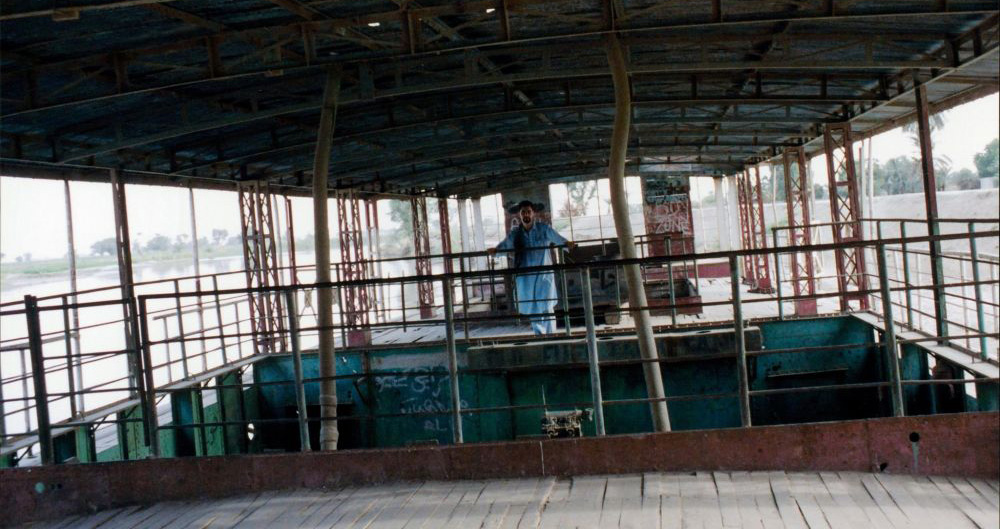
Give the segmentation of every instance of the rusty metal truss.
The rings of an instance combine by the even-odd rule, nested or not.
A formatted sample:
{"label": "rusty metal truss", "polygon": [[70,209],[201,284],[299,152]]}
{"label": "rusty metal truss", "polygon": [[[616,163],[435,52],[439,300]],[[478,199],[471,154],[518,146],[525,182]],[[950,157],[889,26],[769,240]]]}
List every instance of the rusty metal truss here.
{"label": "rusty metal truss", "polygon": [[[366,230],[362,226],[361,220],[362,208],[368,217],[367,201],[359,199],[356,193],[348,192],[341,195],[337,200],[340,258],[337,277],[337,281],[364,281],[368,279],[369,264],[366,259],[364,239]],[[349,286],[341,289],[342,313],[342,320],[346,328],[348,346],[370,345],[371,341],[370,322],[370,295],[369,288],[365,286]]]}
{"label": "rusty metal truss", "polygon": [[[249,181],[239,184],[238,195],[240,209],[241,229],[247,288],[265,288],[280,285],[280,273],[277,261],[277,246],[275,240],[271,195],[268,183],[259,181]],[[249,297],[250,319],[254,345],[256,352],[276,353],[286,351],[283,336],[285,323],[280,295],[273,293],[251,293]]]}
{"label": "rusty metal truss", "polygon": [[[440,197],[438,200],[439,222],[442,248],[442,254],[448,255],[452,253],[452,244],[450,230],[450,224],[448,204],[446,197]],[[444,268],[446,273],[452,273],[454,267],[451,259],[446,258],[444,262]]]}
{"label": "rusty metal truss", "polygon": [[[751,221],[748,201],[749,193],[748,189],[749,179],[749,172],[745,171],[742,175],[736,175],[737,183],[741,245],[742,249],[753,249],[753,239],[751,235]],[[755,277],[754,268],[755,261],[750,255],[744,255],[742,260],[743,268],[742,282],[748,285],[752,285]]]}
{"label": "rusty metal truss", "polygon": [[[809,186],[808,169],[804,149],[797,147],[784,150],[782,157],[782,163],[785,186],[788,227],[788,246],[811,246],[811,218],[809,204]],[[808,296],[816,293],[814,265],[811,254],[807,252],[797,252],[789,254],[794,296]],[[802,299],[794,301],[795,315],[817,315],[817,304],[815,299]]]}
{"label": "rusty metal truss", "polygon": [[[749,232],[752,248],[757,249],[767,249],[768,243],[764,205],[759,165],[754,165],[752,174],[747,170],[747,207],[749,215]],[[769,258],[768,254],[757,254],[752,256],[753,264],[752,269],[753,275],[750,292],[767,293],[774,292],[771,281]]]}
{"label": "rusty metal truss", "polygon": [[[427,211],[426,198],[421,196],[419,197],[411,197],[410,201],[411,207],[411,214],[414,244],[416,275],[421,276],[428,276],[432,274],[432,266],[430,258],[429,227]],[[420,311],[420,317],[425,319],[433,317],[434,312],[433,308],[435,303],[433,282],[423,281],[418,283],[418,296]]]}
{"label": "rusty metal truss", "polygon": [[[833,239],[835,243],[850,242],[863,240],[864,236],[860,220],[861,213],[850,123],[827,124],[824,133],[824,144],[828,175]],[[869,306],[867,291],[867,280],[864,251],[860,248],[839,248],[834,251],[841,311],[852,310],[851,302],[857,302],[858,310],[867,310]]]}

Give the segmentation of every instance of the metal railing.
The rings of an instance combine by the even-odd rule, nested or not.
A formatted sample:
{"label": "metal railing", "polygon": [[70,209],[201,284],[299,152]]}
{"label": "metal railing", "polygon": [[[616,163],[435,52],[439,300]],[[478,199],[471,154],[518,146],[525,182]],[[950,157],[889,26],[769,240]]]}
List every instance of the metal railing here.
{"label": "metal railing", "polygon": [[[293,386],[296,391],[297,418],[252,419],[259,424],[298,422],[302,447],[308,447],[307,425],[321,420],[308,415],[302,388],[332,377],[305,377],[300,365],[305,342],[321,330],[313,316],[297,309],[319,288],[358,289],[387,293],[381,299],[401,301],[381,306],[382,315],[363,329],[352,328],[341,302],[333,328],[347,345],[350,331],[365,330],[380,338],[390,334],[415,341],[442,343],[449,359],[448,368],[419,374],[447,380],[450,405],[441,409],[343,416],[333,419],[371,421],[401,417],[450,416],[454,442],[462,442],[462,416],[496,412],[590,406],[596,411],[596,431],[605,432],[603,407],[646,403],[737,398],[744,426],[751,426],[750,399],[787,393],[873,389],[892,398],[894,415],[904,414],[901,392],[904,385],[996,383],[996,378],[928,380],[901,380],[896,347],[904,343],[941,342],[945,338],[928,333],[900,339],[894,325],[912,325],[911,315],[921,310],[906,299],[936,287],[893,274],[889,255],[913,256],[916,245],[960,241],[972,246],[968,262],[979,268],[968,278],[935,286],[942,292],[973,289],[981,315],[976,326],[961,324],[962,333],[947,336],[948,342],[977,360],[996,364],[995,358],[959,345],[998,339],[997,328],[983,325],[996,315],[997,262],[977,256],[974,240],[999,237],[996,229],[934,236],[903,237],[846,243],[874,254],[877,272],[868,272],[873,287],[862,293],[877,300],[885,325],[882,341],[863,344],[865,348],[883,350],[890,373],[889,379],[849,384],[751,390],[747,381],[747,359],[763,354],[802,354],[811,348],[748,350],[743,339],[744,321],[785,317],[782,306],[800,299],[835,300],[841,293],[822,290],[811,296],[766,295],[745,295],[740,286],[740,258],[745,255],[768,255],[780,272],[783,254],[830,252],[839,246],[832,244],[593,261],[573,263],[559,259],[555,265],[512,270],[489,258],[486,270],[474,270],[483,252],[425,257],[459,264],[450,273],[276,286],[261,289],[219,288],[215,277],[212,290],[182,289],[182,279],[148,283],[166,291],[136,293],[136,322],[80,320],[74,327],[70,311],[105,313],[130,301],[121,299],[70,302],[70,296],[26,297],[23,302],[0,306],[0,318],[24,318],[28,339],[0,341],[0,448],[20,458],[38,449],[43,463],[54,462],[52,437],[61,429],[141,423],[143,441],[153,455],[160,455],[159,433],[193,426],[161,422],[158,403],[178,392],[237,389],[264,384]],[[594,400],[491,407],[463,406],[458,383],[459,377],[498,368],[458,367],[458,342],[485,344],[503,337],[495,331],[497,322],[508,322],[507,337],[525,337],[524,331],[508,332],[516,303],[516,276],[552,273],[564,287],[558,297],[529,300],[547,304],[551,309],[528,317],[563,321],[562,333],[586,345],[587,361],[554,366],[548,364],[517,367],[586,369],[590,372]],[[651,360],[598,358],[599,335],[629,329],[624,317],[638,309],[666,313],[658,322],[661,330],[720,324],[734,329],[735,349],[718,355],[737,360],[738,392],[605,400],[600,393],[601,367],[637,366]],[[602,278],[626,265],[640,265],[648,275],[663,269],[671,282],[703,262],[727,261],[730,271],[729,288],[703,289],[695,276],[698,298],[677,299],[671,284],[669,298],[646,307],[621,307],[618,280],[613,301],[605,290],[606,304],[595,303],[594,277]],[[245,368],[264,355],[252,353],[254,343],[286,342],[297,366],[292,378],[284,381],[219,383],[213,377],[228,370]],[[279,296],[288,308],[286,326],[267,337],[253,331],[240,309],[249,296]],[[117,334],[132,323],[139,329],[138,349],[119,347],[85,352],[72,341],[88,342],[86,333],[117,325]],[[427,317],[415,319],[414,291],[428,282],[438,294]],[[407,371],[341,373],[331,379],[355,381],[417,376]],[[251,420],[241,415],[238,420],[202,421],[198,428],[235,427],[246,430]],[[488,310],[476,310],[472,290],[492,289]],[[127,405],[142,409],[142,418],[122,416],[107,418]],[[568,282],[579,284],[579,311],[573,311]],[[619,321],[598,332],[596,318],[616,314]],[[352,355],[394,345],[384,343],[348,351]],[[91,374],[98,371],[114,372],[106,381]],[[662,357],[651,361],[666,365],[679,359]],[[694,310],[703,313],[704,320],[682,314]],[[500,294],[509,298],[502,306],[496,301]],[[77,297],[111,288],[75,293]],[[583,325],[573,329],[573,321],[582,318]]]}

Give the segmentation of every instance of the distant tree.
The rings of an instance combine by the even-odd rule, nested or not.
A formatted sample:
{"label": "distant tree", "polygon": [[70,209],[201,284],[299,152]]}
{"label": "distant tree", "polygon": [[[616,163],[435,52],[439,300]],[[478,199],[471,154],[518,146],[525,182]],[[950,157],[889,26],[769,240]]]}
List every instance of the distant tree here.
{"label": "distant tree", "polygon": [[180,252],[190,247],[188,240],[190,239],[189,235],[185,234],[178,234],[175,238],[175,240],[172,246],[172,250],[176,253],[176,252]]}
{"label": "distant tree", "polygon": [[949,182],[951,188],[956,189],[963,190],[980,189],[980,183],[979,178],[975,172],[967,168],[963,168],[952,175],[951,176]]}
{"label": "distant tree", "polygon": [[23,262],[31,262],[32,260],[32,254],[29,252],[27,252],[23,254],[21,258],[22,258]]}
{"label": "distant tree", "polygon": [[596,194],[597,190],[597,181],[581,181],[567,184],[567,200],[560,210],[560,215],[565,216],[582,216],[586,214],[587,206]]}
{"label": "distant tree", "polygon": [[815,183],[813,186],[813,191],[815,199],[821,200],[826,199],[828,196],[827,190],[825,186],[821,184]]}
{"label": "distant tree", "polygon": [[117,246],[115,238],[109,237],[96,242],[91,245],[91,253],[96,256],[107,255],[115,255]]}
{"label": "distant tree", "polygon": [[873,170],[873,175],[876,195],[891,195],[920,192],[922,188],[919,163],[915,159],[904,156],[900,156],[881,163],[875,163]]}
{"label": "distant tree", "polygon": [[146,243],[145,248],[146,251],[155,252],[162,252],[169,251],[171,247],[171,242],[169,238],[160,234],[156,234]]}
{"label": "distant tree", "polygon": [[223,229],[213,229],[211,234],[212,236],[212,241],[217,245],[221,245],[225,243],[229,235],[227,230]]}
{"label": "distant tree", "polygon": [[1000,139],[996,138],[985,146],[984,150],[974,156],[974,163],[977,169],[979,178],[988,178],[1000,176]]}

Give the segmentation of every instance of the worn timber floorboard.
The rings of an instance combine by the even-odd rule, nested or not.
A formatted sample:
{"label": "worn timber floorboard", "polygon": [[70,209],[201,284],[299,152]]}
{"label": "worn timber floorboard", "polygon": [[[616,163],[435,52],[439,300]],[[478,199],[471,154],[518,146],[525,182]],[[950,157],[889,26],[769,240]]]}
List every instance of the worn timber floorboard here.
{"label": "worn timber floorboard", "polygon": [[730,528],[935,528],[1000,528],[998,482],[978,479],[836,472],[748,472],[649,473],[638,475],[405,483],[331,490],[297,490],[275,491],[214,500],[167,502],[146,506],[132,506],[30,525],[34,527],[111,528],[354,528],[377,529],[500,528]]}

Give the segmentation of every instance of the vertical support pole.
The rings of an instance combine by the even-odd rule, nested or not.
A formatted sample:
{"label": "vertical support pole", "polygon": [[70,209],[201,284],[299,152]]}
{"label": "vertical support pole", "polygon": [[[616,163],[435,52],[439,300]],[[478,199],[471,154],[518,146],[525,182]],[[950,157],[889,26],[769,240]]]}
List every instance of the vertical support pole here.
{"label": "vertical support pole", "polygon": [[[481,199],[478,197],[472,199],[473,217],[473,230],[475,237],[475,246],[474,251],[479,252],[484,252],[486,248],[485,241],[485,234],[481,203]],[[487,260],[486,256],[479,256],[478,261],[477,270],[483,270],[487,269]]]}
{"label": "vertical support pole", "polygon": [[[833,242],[837,244],[848,242],[860,241],[864,239],[860,217],[859,189],[855,166],[850,122],[827,124],[824,133],[824,145],[827,164],[833,238]],[[834,250],[840,299],[841,311],[850,311],[850,301],[857,301],[861,310],[868,309],[867,280],[864,251],[861,246],[852,248],[839,248]]]}
{"label": "vertical support pole", "polygon": [[[916,79],[917,87],[915,91],[918,133],[921,155],[921,164],[928,236],[939,236],[938,211],[936,182],[929,115],[929,111],[925,86]],[[944,287],[943,266],[940,241],[930,241],[929,246],[930,262],[935,321],[938,337],[944,338],[948,336],[947,313]]]}
{"label": "vertical support pole", "polygon": [[130,235],[128,222],[125,183],[121,181],[118,169],[110,169],[110,178],[112,187],[116,237],[116,249],[120,286],[122,298],[126,302],[122,304],[124,326],[125,344],[130,353],[128,359],[129,376],[134,388],[140,387],[138,380],[140,375],[139,360],[139,343],[137,339],[138,324],[136,318],[136,311],[134,287]]}
{"label": "vertical support pole", "polygon": [[[751,224],[749,202],[749,172],[747,169],[742,178],[738,175],[736,177],[736,184],[738,193],[739,216],[741,249],[753,249],[753,240],[751,234]],[[750,254],[743,254],[742,259],[744,281],[752,287],[754,274],[753,269],[754,260]]]}
{"label": "vertical support pole", "polygon": [[144,420],[144,432],[146,444],[149,448],[152,457],[160,457],[158,422],[156,410],[155,388],[154,377],[148,333],[149,324],[146,300],[142,298],[138,305],[140,326],[141,350],[136,353],[141,359],[142,375],[139,379],[139,386],[140,404]]}
{"label": "vertical support pole", "polygon": [[591,287],[590,268],[581,269],[583,298],[586,327],[586,339],[588,354],[591,387],[595,416],[595,424],[597,436],[602,436],[606,435],[599,362],[599,358]]}
{"label": "vertical support pole", "polygon": [[900,236],[903,241],[901,245],[902,260],[904,292],[906,311],[907,324],[912,330],[913,324],[912,297],[910,287],[910,274],[909,257],[907,247],[906,221],[900,221]]}
{"label": "vertical support pole", "polygon": [[730,255],[729,260],[731,279],[731,289],[735,336],[734,345],[736,350],[739,400],[741,424],[744,428],[752,425],[749,401],[749,390],[743,317],[740,287],[740,270],[736,255]]}
{"label": "vertical support pole", "polygon": [[[619,245],[623,259],[634,259],[637,255],[629,215],[624,178],[624,170],[631,116],[631,94],[625,56],[616,35],[608,35],[607,51],[615,92],[615,112],[609,166],[609,182],[612,208]],[[624,267],[628,287],[630,310],[633,314],[640,353],[644,361],[643,368],[655,431],[662,432],[671,430],[661,370],[644,286],[640,266],[635,263]]]}
{"label": "vertical support pole", "polygon": [[980,348],[980,359],[984,361],[988,360],[987,338],[986,336],[984,306],[981,289],[981,282],[979,269],[978,256],[975,232],[975,223],[971,222],[968,225],[968,231],[970,239],[970,255],[972,270],[972,275],[974,286],[974,295],[977,311],[977,325],[978,333],[984,336],[979,336]]}
{"label": "vertical support pole", "polygon": [[723,178],[719,177],[714,177],[713,181],[716,211],[716,230],[719,236],[720,251],[729,251],[733,249],[730,238],[730,231],[728,214],[725,201],[724,182]]}
{"label": "vertical support pole", "polygon": [[[193,188],[189,187],[189,203],[193,260],[196,292],[201,293],[201,276],[198,235],[196,218],[195,201]],[[197,299],[197,311],[199,326],[199,336],[203,339],[199,340],[201,357],[202,373],[208,370],[207,357],[204,338],[205,336],[205,325],[203,304],[200,294]]]}
{"label": "vertical support pole", "polygon": [[294,378],[300,442],[300,448],[302,452],[312,451],[309,437],[306,399],[303,378],[303,373],[297,312],[296,291],[287,289],[284,293],[288,317],[289,340],[293,357],[293,374]]}
{"label": "vertical support pole", "polygon": [[[337,69],[329,69],[327,73],[314,161],[313,178],[313,193],[316,275],[317,284],[330,283],[330,245],[328,207],[328,182],[329,166],[342,73]],[[333,293],[329,287],[320,287],[317,294],[318,326],[318,346],[320,385],[319,399],[320,405],[320,450],[336,450],[339,438],[337,422],[337,401],[336,382],[333,378],[336,374],[336,362],[332,311]]]}
{"label": "vertical support pole", "polygon": [[[422,197],[411,197],[411,217],[414,241],[416,276],[432,276],[432,265],[430,260],[429,233],[426,198]],[[420,313],[421,319],[427,319],[433,317],[434,296],[434,284],[429,281],[422,281],[417,284]]]}
{"label": "vertical support pole", "polygon": [[450,278],[442,281],[446,331],[446,337],[451,399],[451,406],[453,429],[453,439],[456,444],[460,444],[464,442],[462,425],[461,408],[456,340],[455,336],[452,282]]}
{"label": "vertical support pole", "polygon": [[[779,246],[778,241],[778,230],[772,227],[772,235],[774,252],[775,272],[775,282],[778,317],[780,321],[785,319],[782,299],[783,295],[782,290],[781,255],[778,251]],[[792,261],[792,266],[795,267],[795,259],[794,254],[790,254]]]}
{"label": "vertical support pole", "polygon": [[[41,462],[45,465],[54,463],[54,453],[49,414],[42,340],[40,326],[37,299],[33,296],[25,295],[24,300],[25,312],[29,343],[29,350],[33,383]],[[27,430],[30,423],[26,423]]]}
{"label": "vertical support pole", "polygon": [[441,239],[442,252],[445,256],[444,261],[444,272],[451,274],[454,270],[452,259],[452,244],[450,228],[450,223],[448,206],[446,197],[438,197],[439,226]]}
{"label": "vertical support pole", "polygon": [[181,351],[181,357],[183,378],[188,379],[190,375],[189,371],[185,329],[184,330],[183,315],[181,300],[179,293],[179,284],[178,280],[173,281],[175,300],[175,308],[177,320],[179,346]]}
{"label": "vertical support pole", "polygon": [[884,335],[886,358],[890,375],[890,388],[892,400],[893,413],[895,417],[902,417],[905,413],[902,392],[899,361],[898,355],[890,287],[888,277],[885,244],[878,244],[877,249],[877,263],[880,283],[879,287],[882,300],[885,330]]}
{"label": "vertical support pole", "polygon": [[[748,171],[748,182],[747,186],[748,194],[747,204],[750,222],[750,235],[754,249],[767,249],[766,221],[759,165],[755,165],[752,177]],[[753,262],[752,270],[754,274],[752,282],[753,287],[751,291],[761,293],[772,293],[773,289],[771,285],[769,255],[761,253],[750,257]]]}
{"label": "vertical support pole", "polygon": [[[83,388],[82,369],[80,362],[81,347],[79,309],[75,305],[71,310],[71,326],[67,329],[76,358],[76,363],[69,357],[67,367],[70,371],[74,386],[82,392],[73,396],[76,412],[83,413],[84,407],[82,389]],[[67,256],[69,264],[69,275],[71,295],[69,301],[74,305],[79,301],[76,293],[78,289],[77,276],[77,266],[75,250],[74,231],[70,185],[68,180],[64,180],[64,188],[67,223]]]}
{"label": "vertical support pole", "polygon": [[[809,201],[809,180],[803,147],[785,149],[782,158],[785,182],[786,204],[788,219],[788,246],[808,246],[812,244],[811,235],[811,213]],[[790,252],[792,284],[794,296],[815,295],[815,278],[813,258],[810,252]],[[794,302],[795,314],[800,316],[817,314],[817,303],[815,299],[801,299]]]}
{"label": "vertical support pole", "polygon": [[[364,232],[361,225],[360,213],[362,208],[368,209],[366,205],[353,191],[342,194],[337,201],[340,251],[341,255],[338,281],[363,281],[368,278],[367,267],[363,246]],[[345,345],[350,346],[370,345],[371,337],[369,313],[371,305],[367,286],[347,286],[339,289],[341,295],[342,331],[346,336]]]}
{"label": "vertical support pole", "polygon": [[[568,288],[567,271],[564,269],[559,271],[560,288],[559,297],[559,301],[563,314],[563,319],[565,330],[565,334],[568,338],[572,334],[570,313],[568,298]],[[565,248],[556,248],[555,250],[558,256],[558,264],[565,264],[567,251]]]}

